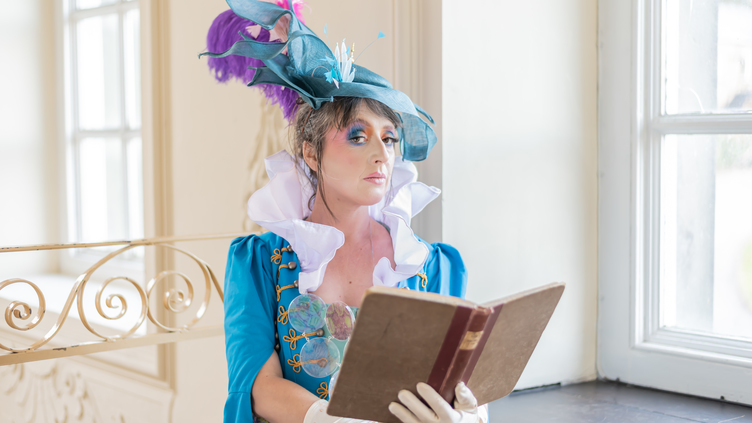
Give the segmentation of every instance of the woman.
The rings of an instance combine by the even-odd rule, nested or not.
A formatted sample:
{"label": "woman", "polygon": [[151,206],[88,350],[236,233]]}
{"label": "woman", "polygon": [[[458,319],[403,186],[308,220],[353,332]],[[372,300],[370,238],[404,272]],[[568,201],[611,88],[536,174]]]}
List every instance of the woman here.
{"label": "woman", "polygon": [[[248,62],[256,68],[250,85],[263,85],[267,95],[280,104],[291,122],[294,157],[283,151],[265,159],[270,182],[248,200],[248,217],[271,232],[234,240],[230,248],[225,279],[225,332],[230,383],[225,412],[225,422],[249,422],[254,415],[270,421],[313,422],[355,421],[326,415],[326,399],[335,382],[337,359],[341,356],[365,289],[376,284],[464,297],[466,281],[464,265],[456,250],[444,244],[428,244],[415,236],[409,226],[411,217],[438,196],[438,190],[418,183],[415,167],[406,159],[423,160],[436,139],[431,128],[418,117],[418,112],[431,119],[379,76],[353,63],[351,52],[344,45],[333,52],[292,13],[279,5],[249,0],[229,0],[232,10],[220,15],[210,30],[209,49],[226,53],[209,55],[218,61],[233,54],[261,62]],[[388,409],[403,422],[477,422],[487,420],[487,408],[479,406],[467,387],[458,384],[453,408],[425,383],[415,387],[428,406],[407,390],[402,390]],[[231,74],[243,80],[246,66],[236,66],[239,71],[230,71],[226,62],[211,62],[219,80]],[[244,39],[229,45],[218,45],[219,35],[240,26]],[[325,324],[315,317],[324,310],[336,317]],[[281,34],[278,43],[263,43],[276,34]],[[297,94],[290,103],[289,91]],[[398,145],[403,156],[395,154]]]}

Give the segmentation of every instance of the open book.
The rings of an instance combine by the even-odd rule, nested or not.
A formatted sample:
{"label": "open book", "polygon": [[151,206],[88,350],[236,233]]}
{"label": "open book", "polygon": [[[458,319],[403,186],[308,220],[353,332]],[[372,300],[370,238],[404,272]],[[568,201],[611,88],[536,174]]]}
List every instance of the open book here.
{"label": "open book", "polygon": [[465,382],[482,405],[508,395],[513,389],[526,365],[564,290],[564,283],[553,283],[479,305],[472,302],[452,297],[395,288],[371,287],[366,292],[328,406],[328,414],[384,422],[399,422],[388,410],[389,402],[398,402],[397,393],[402,389],[410,390],[418,396],[416,386],[419,381],[429,384],[452,405],[454,397],[454,388],[459,381]]}

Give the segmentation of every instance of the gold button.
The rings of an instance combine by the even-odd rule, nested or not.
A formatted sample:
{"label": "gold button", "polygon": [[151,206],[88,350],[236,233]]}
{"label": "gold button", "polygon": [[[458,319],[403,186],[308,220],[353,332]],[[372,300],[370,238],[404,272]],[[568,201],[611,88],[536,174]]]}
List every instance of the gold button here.
{"label": "gold button", "polygon": [[275,347],[274,347],[277,352],[281,351],[280,350],[280,344],[276,344]]}
{"label": "gold button", "polygon": [[279,337],[279,336],[277,332],[275,332],[275,339],[277,339],[278,341]]}
{"label": "gold button", "polygon": [[295,280],[293,284],[295,288],[298,288],[299,286],[298,280]]}
{"label": "gold button", "polygon": [[317,330],[315,334],[319,337],[323,337],[324,336],[324,332],[323,328],[321,328]]}
{"label": "gold button", "polygon": [[296,269],[297,265],[297,263],[295,262],[290,262],[288,263],[288,267],[291,271],[292,270]]}

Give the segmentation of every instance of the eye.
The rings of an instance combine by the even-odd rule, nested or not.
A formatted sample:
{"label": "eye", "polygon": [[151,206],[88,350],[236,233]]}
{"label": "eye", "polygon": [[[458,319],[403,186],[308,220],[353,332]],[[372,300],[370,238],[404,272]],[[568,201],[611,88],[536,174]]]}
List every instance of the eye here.
{"label": "eye", "polygon": [[388,145],[392,145],[398,142],[399,142],[399,140],[393,137],[386,137],[382,139],[383,142]]}
{"label": "eye", "polygon": [[364,134],[359,134],[350,137],[349,140],[351,143],[361,145],[359,144],[363,144],[366,142],[366,138]]}
{"label": "eye", "polygon": [[356,145],[362,145],[367,142],[367,138],[366,133],[363,126],[359,125],[353,125],[347,132],[347,139],[351,144]]}

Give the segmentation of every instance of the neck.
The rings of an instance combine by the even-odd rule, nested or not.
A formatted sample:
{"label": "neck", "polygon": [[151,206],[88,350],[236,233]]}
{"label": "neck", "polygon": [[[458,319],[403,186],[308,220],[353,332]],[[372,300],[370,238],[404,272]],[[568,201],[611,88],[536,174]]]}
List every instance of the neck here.
{"label": "neck", "polygon": [[364,239],[370,239],[368,207],[360,205],[347,205],[339,203],[332,204],[331,200],[329,205],[336,219],[330,214],[318,195],[315,200],[313,209],[307,220],[311,222],[331,226],[341,231],[345,236],[345,243],[354,241],[357,242]]}

